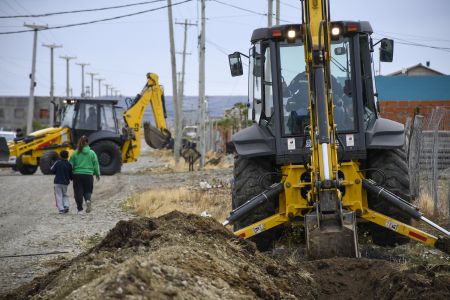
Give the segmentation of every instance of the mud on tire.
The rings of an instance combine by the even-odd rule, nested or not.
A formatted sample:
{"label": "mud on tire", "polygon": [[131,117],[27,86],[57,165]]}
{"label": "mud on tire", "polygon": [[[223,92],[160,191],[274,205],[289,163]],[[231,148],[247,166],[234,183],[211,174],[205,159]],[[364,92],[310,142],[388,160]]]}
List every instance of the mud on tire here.
{"label": "mud on tire", "polygon": [[58,154],[54,151],[47,151],[43,153],[39,160],[39,166],[41,171],[44,175],[48,175],[52,174],[51,168],[53,165],[58,159]]}
{"label": "mud on tire", "polygon": [[[367,167],[381,170],[385,175],[385,179],[384,186],[393,193],[410,202],[409,185],[409,178],[408,167],[406,161],[406,155],[403,149],[389,149],[385,150],[371,150],[368,154]],[[372,238],[374,244],[382,246],[394,246],[408,243],[409,239],[392,231],[375,224],[370,224],[369,228],[369,232]],[[406,214],[382,199],[377,199],[377,196],[368,193],[368,206],[376,211],[396,219],[407,224],[411,224],[411,217]],[[383,183],[383,176],[378,172],[368,171],[368,177],[379,183]]]}
{"label": "mud on tire", "polygon": [[118,145],[111,141],[104,140],[104,141],[95,142],[91,147],[92,149],[97,155],[100,167],[100,171],[101,175],[113,175],[120,172],[122,163],[122,154],[120,149]]}
{"label": "mud on tire", "polygon": [[[233,174],[234,180],[232,188],[232,208],[235,209],[256,195],[264,191],[266,187],[270,186],[275,180],[274,176],[265,175],[260,183],[261,176],[270,172],[276,171],[274,166],[268,158],[251,158],[247,159],[237,156],[235,158]],[[235,223],[234,230],[238,230],[258,221],[275,214],[277,201],[267,203],[256,210],[240,221]],[[273,241],[279,237],[280,233],[280,229],[274,228],[250,238],[257,246],[260,251],[267,251],[272,247]]]}

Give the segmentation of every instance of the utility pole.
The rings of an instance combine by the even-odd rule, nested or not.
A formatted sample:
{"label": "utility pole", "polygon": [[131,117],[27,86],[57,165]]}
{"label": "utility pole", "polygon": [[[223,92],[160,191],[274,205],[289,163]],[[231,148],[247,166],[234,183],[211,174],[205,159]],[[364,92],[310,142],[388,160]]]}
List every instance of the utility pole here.
{"label": "utility pole", "polygon": [[60,56],[61,59],[65,59],[66,61],[66,97],[70,97],[71,88],[70,87],[70,83],[69,78],[70,80],[69,69],[69,61],[72,59],[76,59],[77,57],[64,56]]}
{"label": "utility pole", "polygon": [[182,55],[182,64],[181,81],[179,87],[178,100],[178,104],[179,118],[176,127],[177,134],[175,136],[175,143],[181,145],[182,124],[183,120],[183,109],[184,93],[185,71],[185,66],[186,56],[191,54],[186,52],[187,44],[187,32],[188,26],[197,26],[197,24],[189,23],[187,19],[185,19],[184,23],[176,22],[176,24],[184,26],[184,35],[183,48],[183,52],[176,52]]}
{"label": "utility pole", "polygon": [[90,92],[91,98],[94,98],[94,87],[93,89],[94,83],[94,76],[99,74],[97,73],[89,72],[85,73],[91,76],[91,87]]}
{"label": "utility pole", "polygon": [[51,81],[50,88],[50,103],[49,116],[50,114],[49,123],[50,127],[53,127],[54,123],[54,105],[55,107],[54,98],[54,48],[61,48],[62,46],[63,45],[49,44],[43,44],[42,46],[50,48],[50,59],[51,57],[50,72]]}
{"label": "utility pole", "polygon": [[205,143],[205,100],[205,56],[205,24],[206,20],[205,13],[205,0],[201,0],[201,30],[199,38],[199,108],[200,112],[199,116],[200,130],[200,155],[201,153],[200,162],[200,168],[203,169],[205,162],[206,144]]}
{"label": "utility pole", "polygon": [[276,25],[279,25],[280,23],[280,0],[276,0]]}
{"label": "utility pole", "polygon": [[110,96],[112,97],[113,96],[113,92],[114,88],[112,85],[110,88]]}
{"label": "utility pole", "polygon": [[82,74],[81,79],[81,97],[85,97],[84,82],[84,67],[90,65],[87,63],[75,63],[80,66],[81,66],[81,76]]}
{"label": "utility pole", "polygon": [[109,88],[111,85],[109,84],[105,84],[107,83],[103,84],[106,88],[106,96],[108,96],[108,92]]}
{"label": "utility pole", "polygon": [[268,0],[268,27],[271,27],[272,26],[273,12],[273,0]]}
{"label": "utility pole", "polygon": [[101,97],[101,81],[103,81],[106,79],[102,78],[97,78],[94,80],[98,81],[98,97]]}
{"label": "utility pole", "polygon": [[172,80],[172,88],[174,108],[175,135],[174,149],[174,153],[175,163],[179,163],[180,153],[181,130],[179,127],[181,114],[180,113],[180,109],[178,101],[177,81],[176,74],[177,73],[176,68],[175,46],[174,37],[173,21],[172,12],[172,0],[167,0],[168,16],[169,25],[170,45],[171,62]]}
{"label": "utility pole", "polygon": [[36,62],[37,42],[37,38],[38,38],[37,34],[39,30],[49,28],[45,25],[24,24],[25,27],[32,28],[34,32],[33,48],[32,57],[32,70],[30,76],[30,93],[28,106],[27,119],[27,134],[31,133],[33,130],[32,126],[32,122],[34,114],[34,92],[36,83],[35,80]]}

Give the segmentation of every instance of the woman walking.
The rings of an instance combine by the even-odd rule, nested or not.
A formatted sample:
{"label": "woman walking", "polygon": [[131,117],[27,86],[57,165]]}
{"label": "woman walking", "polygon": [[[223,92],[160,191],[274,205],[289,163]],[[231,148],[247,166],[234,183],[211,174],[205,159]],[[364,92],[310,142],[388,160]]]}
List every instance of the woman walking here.
{"label": "woman walking", "polygon": [[83,211],[83,197],[86,202],[86,213],[91,212],[91,197],[93,190],[93,175],[95,175],[97,180],[100,180],[100,175],[98,159],[96,154],[88,145],[88,138],[83,135],[78,141],[76,150],[74,151],[69,160],[73,167],[73,182],[74,194],[77,207],[79,213]]}

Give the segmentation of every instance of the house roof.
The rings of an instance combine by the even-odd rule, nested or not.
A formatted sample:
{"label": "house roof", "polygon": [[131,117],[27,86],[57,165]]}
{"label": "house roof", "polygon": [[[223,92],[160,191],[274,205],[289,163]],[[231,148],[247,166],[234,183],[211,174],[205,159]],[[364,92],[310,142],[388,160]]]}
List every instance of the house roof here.
{"label": "house roof", "polygon": [[376,76],[375,79],[379,100],[406,101],[413,101],[450,100],[450,75],[443,75],[437,76],[429,75],[417,76]]}
{"label": "house roof", "polygon": [[436,75],[446,75],[442,73],[429,67],[425,66],[421,63],[419,63],[415,65],[409,67],[392,73],[387,75],[388,76],[393,76],[406,74],[415,69],[425,69],[435,74]]}

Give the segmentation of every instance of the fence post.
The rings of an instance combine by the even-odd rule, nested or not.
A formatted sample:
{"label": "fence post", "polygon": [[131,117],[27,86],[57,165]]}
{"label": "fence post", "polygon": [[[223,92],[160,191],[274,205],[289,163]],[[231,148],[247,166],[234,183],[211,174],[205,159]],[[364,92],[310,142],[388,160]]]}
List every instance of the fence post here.
{"label": "fence post", "polygon": [[431,166],[432,166],[431,173],[431,180],[430,184],[432,196],[434,207],[434,213],[437,217],[439,213],[438,208],[438,190],[439,186],[438,177],[438,170],[439,136],[439,126],[445,111],[438,106],[434,111],[432,123],[431,123],[433,135],[432,149]]}
{"label": "fence post", "polygon": [[412,130],[410,134],[409,148],[408,155],[408,160],[410,180],[410,192],[412,199],[418,198],[420,191],[420,156],[421,150],[422,132],[424,116],[420,115],[416,115],[414,119]]}
{"label": "fence post", "polygon": [[412,132],[411,123],[411,117],[408,116],[405,123],[405,140],[404,147],[405,153],[409,158],[409,152],[411,136],[411,130]]}

